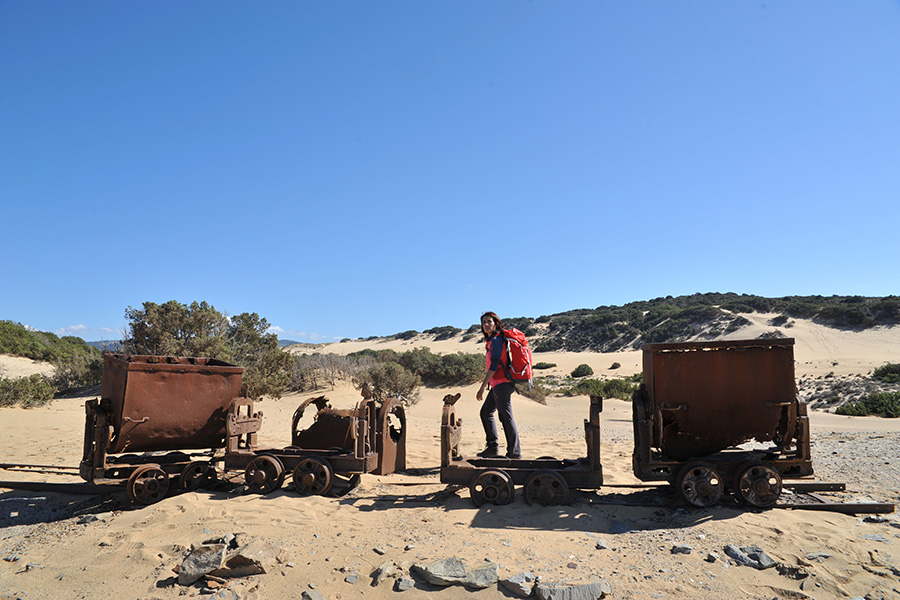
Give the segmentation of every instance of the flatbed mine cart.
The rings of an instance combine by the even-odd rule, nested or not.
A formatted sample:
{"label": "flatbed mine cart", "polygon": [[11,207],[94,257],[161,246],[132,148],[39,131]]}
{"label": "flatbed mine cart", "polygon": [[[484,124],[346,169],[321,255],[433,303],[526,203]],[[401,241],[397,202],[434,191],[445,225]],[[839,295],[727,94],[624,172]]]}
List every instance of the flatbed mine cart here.
{"label": "flatbed mine cart", "polygon": [[560,459],[549,457],[526,459],[463,457],[460,452],[462,421],[455,416],[455,404],[461,394],[445,396],[442,419],[441,436],[441,460],[440,479],[442,483],[461,485],[468,485],[473,503],[478,506],[488,503],[496,505],[508,504],[513,501],[515,485],[522,486],[524,500],[529,504],[536,503],[545,506],[568,504],[570,496],[570,489],[598,489],[603,483],[602,467],[600,459],[601,434],[600,429],[600,414],[602,410],[602,397],[590,396],[590,418],[584,421],[587,457],[575,459]]}
{"label": "flatbed mine cart", "polygon": [[[188,491],[213,483],[216,478],[214,451],[225,447],[227,417],[233,403],[241,400],[243,368],[215,359],[164,356],[105,354],[100,398],[87,401],[83,456],[80,466],[80,477],[92,483],[125,484],[131,500],[143,504],[151,504],[166,496],[173,478],[178,489]],[[254,433],[259,429],[261,415],[257,416]],[[188,454],[185,450],[203,450],[207,452]]]}
{"label": "flatbed mine cart", "polygon": [[794,376],[793,338],[649,345],[643,345],[643,382],[633,397],[634,448],[633,469],[635,476],[644,481],[670,481],[689,504],[700,507],[713,506],[729,491],[742,503],[761,508],[774,506],[781,494],[783,478],[802,478],[813,474],[810,456],[810,430],[805,404],[798,399]]}
{"label": "flatbed mine cart", "polygon": [[[287,474],[291,475],[294,489],[302,495],[322,495],[356,486],[361,473],[386,474],[405,469],[406,416],[404,406],[399,398],[377,403],[364,389],[364,397],[355,409],[333,409],[324,396],[309,399],[298,407],[292,419],[292,446],[280,449],[259,449],[248,443],[240,443],[239,425],[241,417],[233,418],[235,435],[228,435],[231,442],[225,458],[226,470],[244,469],[247,487],[258,493],[268,493],[281,487]],[[303,418],[311,404],[316,410],[312,423],[303,428]]]}

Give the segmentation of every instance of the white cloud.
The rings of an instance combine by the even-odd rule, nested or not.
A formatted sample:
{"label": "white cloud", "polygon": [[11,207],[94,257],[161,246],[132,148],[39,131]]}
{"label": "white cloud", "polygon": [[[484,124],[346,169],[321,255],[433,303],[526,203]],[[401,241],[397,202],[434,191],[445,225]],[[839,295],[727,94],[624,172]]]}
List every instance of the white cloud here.
{"label": "white cloud", "polygon": [[79,324],[57,329],[54,333],[60,336],[70,336],[68,335],[76,336],[81,335],[88,331],[89,328],[83,324]]}

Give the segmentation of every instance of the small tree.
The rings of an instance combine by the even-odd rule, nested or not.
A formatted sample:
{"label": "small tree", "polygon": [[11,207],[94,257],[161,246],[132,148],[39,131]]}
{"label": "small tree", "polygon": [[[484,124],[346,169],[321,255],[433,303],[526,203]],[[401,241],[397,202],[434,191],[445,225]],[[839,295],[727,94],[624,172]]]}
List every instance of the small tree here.
{"label": "small tree", "polygon": [[588,376],[592,375],[594,373],[592,368],[586,364],[580,364],[572,371],[571,376],[577,378]]}
{"label": "small tree", "polygon": [[418,389],[421,384],[420,378],[409,371],[399,364],[391,362],[384,362],[375,364],[358,372],[352,380],[357,389],[361,389],[367,384],[374,400],[383,401],[389,398],[400,398],[407,407],[418,402]]}

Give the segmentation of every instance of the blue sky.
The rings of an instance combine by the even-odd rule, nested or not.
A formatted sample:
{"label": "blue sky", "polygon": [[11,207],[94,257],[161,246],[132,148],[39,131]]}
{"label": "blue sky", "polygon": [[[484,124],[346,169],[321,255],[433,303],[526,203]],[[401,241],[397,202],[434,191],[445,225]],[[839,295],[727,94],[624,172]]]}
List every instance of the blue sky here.
{"label": "blue sky", "polygon": [[205,300],[224,313],[258,312],[285,339],[327,341],[448,325],[468,327],[487,309],[506,317],[529,316],[698,292],[733,292],[765,295],[898,294],[900,199],[900,1],[506,1],[439,2],[0,2],[0,318],[89,340],[120,338],[126,308],[152,302]]}

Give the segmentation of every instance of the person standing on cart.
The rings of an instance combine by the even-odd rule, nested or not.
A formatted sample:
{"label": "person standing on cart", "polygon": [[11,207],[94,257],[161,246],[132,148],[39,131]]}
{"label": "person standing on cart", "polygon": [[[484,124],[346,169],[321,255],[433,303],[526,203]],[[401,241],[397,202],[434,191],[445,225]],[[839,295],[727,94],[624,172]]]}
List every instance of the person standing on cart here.
{"label": "person standing on cart", "polygon": [[503,362],[509,360],[504,342],[501,319],[493,312],[485,312],[481,318],[481,328],[486,344],[486,373],[475,399],[481,402],[484,396],[485,388],[490,388],[480,411],[480,415],[486,438],[486,448],[477,455],[483,457],[500,457],[498,432],[493,413],[497,413],[505,434],[507,448],[506,457],[516,459],[521,457],[519,438],[516,425],[513,417],[511,399],[515,387]]}

